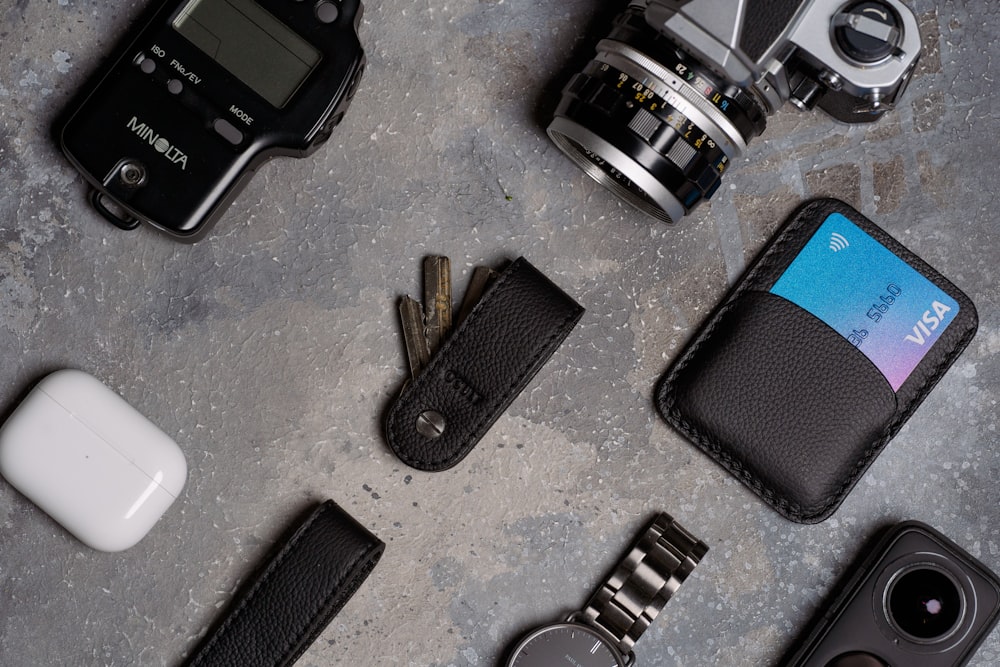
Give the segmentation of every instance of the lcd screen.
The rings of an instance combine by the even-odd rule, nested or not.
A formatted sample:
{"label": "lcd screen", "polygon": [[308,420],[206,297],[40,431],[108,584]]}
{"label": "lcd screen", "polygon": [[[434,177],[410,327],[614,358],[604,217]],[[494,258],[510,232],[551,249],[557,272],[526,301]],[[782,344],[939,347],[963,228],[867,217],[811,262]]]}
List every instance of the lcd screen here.
{"label": "lcd screen", "polygon": [[252,0],[191,0],[173,22],[174,29],[211,57],[220,65],[276,107],[283,107],[302,82],[320,60],[320,52]]}

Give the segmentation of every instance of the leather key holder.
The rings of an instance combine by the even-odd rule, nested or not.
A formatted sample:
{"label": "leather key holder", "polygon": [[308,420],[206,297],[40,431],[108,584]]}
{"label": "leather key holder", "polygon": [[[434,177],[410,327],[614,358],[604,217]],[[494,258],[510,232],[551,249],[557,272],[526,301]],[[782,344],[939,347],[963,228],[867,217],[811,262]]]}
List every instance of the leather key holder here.
{"label": "leather key holder", "polygon": [[431,359],[426,368],[401,393],[387,414],[385,428],[388,444],[401,460],[411,467],[427,471],[442,471],[455,465],[467,455],[556,350],[582,316],[585,310],[522,257],[514,261],[496,278],[470,313]]}
{"label": "leather key holder", "polygon": [[242,595],[202,643],[186,667],[289,667],[303,654],[369,575],[384,551],[385,544],[330,499],[309,510],[294,531],[281,542],[271,557],[242,591]]}
{"label": "leather key holder", "polygon": [[656,404],[664,418],[785,517],[803,523],[816,523],[831,515],[893,436],[897,433],[974,336],[978,321],[974,304],[949,281],[857,211],[836,199],[821,199],[802,206],[696,334],[665,375],[656,392]]}

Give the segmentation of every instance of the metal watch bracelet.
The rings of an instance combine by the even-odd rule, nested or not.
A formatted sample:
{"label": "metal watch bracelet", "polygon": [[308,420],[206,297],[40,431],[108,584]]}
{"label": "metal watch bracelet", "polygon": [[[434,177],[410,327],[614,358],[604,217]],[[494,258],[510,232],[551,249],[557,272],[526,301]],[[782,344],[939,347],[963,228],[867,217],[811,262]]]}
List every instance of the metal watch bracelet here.
{"label": "metal watch bracelet", "polygon": [[591,598],[583,610],[574,615],[575,619],[601,629],[617,641],[617,647],[624,655],[630,653],[635,643],[707,552],[709,547],[685,529],[668,514],[662,512],[636,542],[611,575]]}

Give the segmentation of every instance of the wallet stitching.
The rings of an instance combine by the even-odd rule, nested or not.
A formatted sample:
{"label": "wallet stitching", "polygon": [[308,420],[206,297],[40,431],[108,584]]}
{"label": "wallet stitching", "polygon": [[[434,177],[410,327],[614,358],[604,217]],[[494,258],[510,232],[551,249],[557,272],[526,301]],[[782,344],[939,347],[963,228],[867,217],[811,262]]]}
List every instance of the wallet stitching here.
{"label": "wallet stitching", "polygon": [[[806,512],[801,504],[779,496],[731,454],[722,449],[720,443],[696,430],[691,423],[680,415],[669,387],[679,374],[687,367],[697,351],[711,338],[723,316],[736,305],[737,300],[746,292],[755,289],[751,285],[760,273],[772,268],[781,249],[793,240],[799,240],[806,228],[789,229],[773,242],[759,262],[753,266],[693,344],[678,361],[666,379],[661,397],[671,422],[703,450],[775,508],[793,519],[806,520],[822,517],[839,504],[869,466],[944,374],[952,362],[974,337],[977,329],[971,328],[960,339],[953,352],[942,358],[905,407],[897,406],[897,416],[886,425],[879,438],[868,447],[856,463],[852,472],[832,494],[828,495],[822,505],[812,512]],[[818,208],[844,213],[841,206],[825,207],[820,203],[804,207],[796,216],[796,221]],[[856,223],[854,215],[846,216]]]}
{"label": "wallet stitching", "polygon": [[[320,516],[337,508],[333,505],[325,503],[318,508],[301,525],[294,536],[279,552],[266,567],[263,573],[256,580],[246,595],[204,646],[197,654],[188,667],[195,667],[203,662],[213,649],[232,628],[243,615],[249,605],[256,597],[262,587],[273,576],[275,571],[287,558],[304,538],[315,529],[315,525]],[[348,575],[360,559],[369,553],[380,544],[376,540],[369,548],[355,557],[347,571]],[[336,594],[342,586],[343,578],[334,585],[333,592],[325,598],[321,610],[325,608],[331,596]],[[305,630],[299,632],[294,641],[299,642]],[[287,648],[281,653],[286,655]]]}
{"label": "wallet stitching", "polygon": [[[792,516],[802,516],[801,510],[788,508],[792,506],[799,508],[798,504],[776,496],[774,491],[767,487],[739,461],[722,449],[720,444],[696,430],[687,420],[682,418],[674,406],[672,395],[668,392],[666,396],[672,421],[691,439],[700,447],[712,456],[732,474],[742,481],[773,506],[778,507]],[[669,387],[674,379],[687,367],[695,355],[708,341],[714,334],[724,315],[736,306],[738,298],[751,289],[751,284],[759,274],[771,269],[781,249],[802,235],[802,228],[788,231],[772,243],[759,262],[753,266],[728,299],[712,318],[704,331],[678,361],[666,380],[665,386]]]}
{"label": "wallet stitching", "polygon": [[[546,352],[554,353],[553,343],[559,344],[554,340],[562,334],[563,339],[584,310],[574,300],[568,299],[572,306],[571,311],[553,331],[515,380],[500,396],[488,405],[483,417],[472,429],[468,437],[458,443],[458,448],[442,458],[420,458],[398,448],[390,436],[390,444],[401,460],[415,467],[427,466],[437,468],[456,463],[466,456],[475,446],[480,438],[479,431],[492,419],[499,418],[494,413],[508,398],[512,401],[516,396],[511,394],[531,371]],[[449,338],[410,388],[406,395],[400,397],[397,406],[418,393],[419,389],[430,382],[431,371],[437,366],[443,363],[449,349],[458,343],[459,339],[464,339],[474,320],[478,319],[487,302],[492,301],[491,296],[516,273],[515,269],[529,264],[520,257],[502,274],[496,280],[489,293],[469,314],[461,327]],[[389,418],[389,429],[391,435],[397,433],[399,410],[393,410]]]}
{"label": "wallet stitching", "polygon": [[911,400],[907,401],[905,409],[899,410],[897,416],[886,425],[879,439],[872,443],[855,465],[854,470],[848,478],[844,481],[836,492],[830,496],[817,514],[821,514],[842,500],[864,472],[908,419],[937,382],[941,379],[950,366],[950,362],[970,343],[976,332],[974,328],[968,330],[961,338],[955,348],[955,352],[942,358],[937,364],[933,373],[927,377]]}

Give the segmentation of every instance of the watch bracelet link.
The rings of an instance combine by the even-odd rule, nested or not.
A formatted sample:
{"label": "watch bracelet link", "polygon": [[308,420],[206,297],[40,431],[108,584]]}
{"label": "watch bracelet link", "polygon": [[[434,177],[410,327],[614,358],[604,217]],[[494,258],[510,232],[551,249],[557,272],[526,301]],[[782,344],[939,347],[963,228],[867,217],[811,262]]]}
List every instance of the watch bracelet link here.
{"label": "watch bracelet link", "polygon": [[693,535],[666,513],[661,513],[636,542],[608,579],[591,598],[584,609],[575,616],[577,620],[598,628],[613,638],[623,655],[630,653],[635,643],[707,552],[709,547]]}

